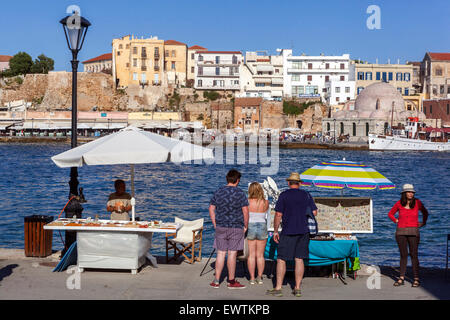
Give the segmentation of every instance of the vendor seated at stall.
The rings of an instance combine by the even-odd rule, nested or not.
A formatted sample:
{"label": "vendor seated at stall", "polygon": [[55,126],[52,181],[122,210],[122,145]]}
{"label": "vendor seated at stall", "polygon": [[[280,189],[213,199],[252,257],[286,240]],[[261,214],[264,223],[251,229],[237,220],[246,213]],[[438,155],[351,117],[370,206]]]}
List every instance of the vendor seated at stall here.
{"label": "vendor seated at stall", "polygon": [[125,192],[126,188],[124,180],[116,180],[114,184],[116,192],[110,194],[107,204],[107,211],[111,213],[111,220],[122,220],[129,221],[130,217],[128,213],[132,209],[131,202],[131,196],[129,193]]}

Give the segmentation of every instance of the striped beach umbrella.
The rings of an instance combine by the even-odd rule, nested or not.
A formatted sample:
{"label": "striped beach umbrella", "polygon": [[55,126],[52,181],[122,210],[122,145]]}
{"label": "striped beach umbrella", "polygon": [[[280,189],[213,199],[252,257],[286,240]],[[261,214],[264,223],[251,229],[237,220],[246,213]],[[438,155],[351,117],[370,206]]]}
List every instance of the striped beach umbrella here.
{"label": "striped beach umbrella", "polygon": [[372,190],[378,188],[381,190],[394,189],[395,185],[391,181],[375,170],[363,164],[343,160],[345,161],[339,161],[323,162],[307,170],[301,174],[302,185],[307,186],[312,186],[335,189],[342,189],[346,187],[359,190]]}

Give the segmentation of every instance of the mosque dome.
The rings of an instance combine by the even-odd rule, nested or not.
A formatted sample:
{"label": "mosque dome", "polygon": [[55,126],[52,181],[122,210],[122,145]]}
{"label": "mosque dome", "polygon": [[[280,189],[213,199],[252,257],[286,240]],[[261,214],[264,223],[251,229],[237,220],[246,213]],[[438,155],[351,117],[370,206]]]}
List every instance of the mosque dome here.
{"label": "mosque dome", "polygon": [[401,94],[397,90],[396,88],[389,84],[384,82],[380,82],[369,85],[361,91],[355,101],[355,110],[359,111],[362,114],[372,114],[378,118],[387,118],[393,111],[398,113],[404,110],[404,101]]}

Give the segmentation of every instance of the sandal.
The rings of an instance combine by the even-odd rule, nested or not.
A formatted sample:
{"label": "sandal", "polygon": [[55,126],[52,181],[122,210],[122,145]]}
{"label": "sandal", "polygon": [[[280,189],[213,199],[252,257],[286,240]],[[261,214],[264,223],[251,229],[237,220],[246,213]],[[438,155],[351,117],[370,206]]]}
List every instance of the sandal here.
{"label": "sandal", "polygon": [[419,287],[420,286],[420,282],[419,279],[414,279],[414,281],[412,285],[412,287]]}
{"label": "sandal", "polygon": [[394,285],[395,286],[399,286],[404,285],[404,280],[405,282],[404,278],[402,279],[403,278],[399,278],[398,281],[394,282],[393,286]]}

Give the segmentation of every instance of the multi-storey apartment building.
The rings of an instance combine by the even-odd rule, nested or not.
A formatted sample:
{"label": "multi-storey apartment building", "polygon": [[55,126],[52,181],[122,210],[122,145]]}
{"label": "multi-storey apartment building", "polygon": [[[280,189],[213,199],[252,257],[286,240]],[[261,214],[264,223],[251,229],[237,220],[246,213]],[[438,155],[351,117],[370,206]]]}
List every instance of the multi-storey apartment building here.
{"label": "multi-storey apartment building", "polygon": [[165,40],[164,43],[164,71],[167,78],[167,84],[185,85],[187,78],[187,45],[183,43],[173,40]]}
{"label": "multi-storey apartment building", "polygon": [[241,51],[197,51],[195,54],[195,79],[194,88],[201,90],[215,90],[236,91],[240,91],[240,76],[243,63],[243,57]]}
{"label": "multi-storey apartment building", "polygon": [[325,89],[324,97],[327,104],[331,106],[342,104],[353,99],[355,95],[355,81],[350,81],[330,80],[325,83]]}
{"label": "multi-storey apartment building", "polygon": [[351,63],[350,70],[351,77],[356,81],[356,93],[357,95],[366,87],[374,83],[381,82],[387,82],[396,88],[402,95],[407,96],[415,93],[413,86],[412,75],[413,77],[413,65],[409,64],[383,64],[355,63]]}
{"label": "multi-storey apartment building", "polygon": [[261,97],[265,99],[281,99],[283,95],[283,57],[280,55],[268,55],[266,51],[258,51],[254,52],[246,52],[245,64],[242,68],[241,79],[241,90],[240,97]]}
{"label": "multi-storey apartment building", "polygon": [[96,57],[82,62],[84,66],[84,72],[98,72],[107,71],[112,69],[112,55],[111,53],[107,53]]}
{"label": "multi-storey apartment building", "polygon": [[163,72],[164,64],[164,40],[160,40],[156,37],[145,38],[137,38],[133,36],[125,36],[118,39],[113,39],[112,46],[113,69],[112,72],[117,87],[126,87],[130,85],[140,85],[143,87],[149,85],[161,85],[164,80]]}
{"label": "multi-storey apartment building", "polygon": [[446,98],[450,97],[450,53],[437,53],[427,52],[424,57],[421,64],[421,82],[423,86],[423,92],[429,95],[430,99],[439,98]]}
{"label": "multi-storey apartment building", "polygon": [[195,79],[195,53],[198,51],[207,51],[207,48],[202,47],[197,45],[195,45],[188,48],[187,65],[187,80],[192,82],[193,83]]}
{"label": "multi-storey apartment building", "polygon": [[349,54],[345,54],[338,56],[327,56],[323,55],[315,56],[308,56],[303,54],[299,56],[294,56],[291,49],[284,49],[280,51],[283,58],[284,88],[284,96],[293,97],[322,97],[323,99],[326,92],[326,82],[331,81],[349,81],[349,72],[350,58]]}

